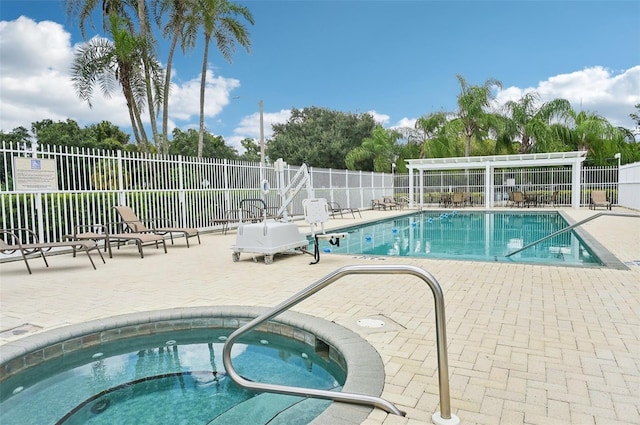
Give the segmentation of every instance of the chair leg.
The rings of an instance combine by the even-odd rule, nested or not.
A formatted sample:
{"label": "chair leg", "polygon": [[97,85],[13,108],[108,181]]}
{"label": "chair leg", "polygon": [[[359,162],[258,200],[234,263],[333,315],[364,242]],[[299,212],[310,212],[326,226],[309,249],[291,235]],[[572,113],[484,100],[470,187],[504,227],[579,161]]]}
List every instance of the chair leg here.
{"label": "chair leg", "polygon": [[26,266],[29,273],[30,274],[32,274],[32,272],[27,259],[23,251],[19,251],[21,252],[21,255],[24,261]]}
{"label": "chair leg", "polygon": [[39,249],[40,254],[47,268],[48,267],[49,267],[48,263],[46,259],[46,257],[43,251],[41,250],[43,249]]}
{"label": "chair leg", "polygon": [[89,249],[88,247],[85,247],[85,251],[91,263],[94,270],[96,270],[96,267],[94,262],[90,254]]}

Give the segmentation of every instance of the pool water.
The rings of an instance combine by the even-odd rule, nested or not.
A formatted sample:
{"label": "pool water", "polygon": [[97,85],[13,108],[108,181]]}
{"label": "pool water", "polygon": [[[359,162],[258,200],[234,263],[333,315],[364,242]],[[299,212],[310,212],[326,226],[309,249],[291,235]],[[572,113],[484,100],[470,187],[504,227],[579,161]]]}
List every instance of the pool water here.
{"label": "pool water", "polygon": [[[221,357],[224,340],[233,330],[200,330],[167,333],[119,341],[72,353],[41,364],[3,381],[0,390],[0,422],[4,425],[43,424],[182,424],[186,425],[209,424],[307,424],[330,405],[330,401],[272,394],[257,394],[243,389],[235,384],[225,375]],[[252,331],[250,339],[244,338],[232,348],[232,356],[235,369],[247,379],[269,383],[338,390],[344,382],[345,374],[339,366],[318,355],[312,346],[277,335]]]}
{"label": "pool water", "polygon": [[568,226],[563,217],[557,212],[463,212],[453,210],[424,212],[378,221],[368,224],[339,229],[339,231],[348,233],[348,237],[341,241],[339,247],[333,246],[326,241],[321,242],[320,251],[325,253],[356,254],[375,256],[395,256],[423,258],[521,262],[554,265],[601,266],[601,262],[589,247],[572,231],[565,232],[509,257],[505,255]]}

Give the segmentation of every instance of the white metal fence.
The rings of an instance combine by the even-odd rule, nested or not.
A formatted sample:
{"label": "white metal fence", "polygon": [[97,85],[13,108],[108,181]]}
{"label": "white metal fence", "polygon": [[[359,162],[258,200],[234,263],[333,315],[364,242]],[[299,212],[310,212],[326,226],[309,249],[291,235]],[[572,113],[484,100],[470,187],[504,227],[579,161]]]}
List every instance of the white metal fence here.
{"label": "white metal fence", "polygon": [[[559,166],[555,167],[541,167],[504,169],[496,169],[493,176],[495,192],[494,197],[496,207],[507,205],[510,191],[521,191],[527,193],[535,193],[549,199],[556,192],[555,205],[571,205],[572,193],[572,166]],[[461,192],[469,194],[474,205],[484,205],[485,181],[486,177],[484,169],[472,169],[470,170],[445,170],[423,171],[422,176],[422,184],[424,188],[424,195],[423,204],[439,204],[442,194]],[[580,201],[581,205],[588,205],[592,190],[606,190],[608,199],[614,204],[618,204],[618,166],[611,167],[582,167],[581,172],[581,185]],[[394,192],[396,196],[409,196],[409,174],[401,174],[394,177]],[[417,173],[414,177],[413,188],[421,187],[420,177]],[[419,202],[420,195],[416,190],[414,194],[414,199]]]}
{"label": "white metal fence", "polygon": [[[271,164],[261,168],[259,163],[177,156],[167,156],[53,146],[37,146],[27,149],[19,145],[2,142],[0,149],[0,195],[2,228],[26,227],[37,232],[42,240],[55,241],[72,232],[75,225],[108,224],[118,221],[113,206],[127,204],[142,218],[162,217],[179,226],[195,227],[205,231],[215,229],[214,220],[223,218],[226,211],[238,209],[242,199],[261,198],[260,183],[264,177],[275,187],[279,179]],[[409,196],[409,175],[325,169],[310,167],[312,185],[316,197],[323,197],[344,207],[369,208],[373,199],[389,196]],[[535,168],[497,169],[494,175],[496,205],[505,205],[511,190],[544,193],[558,192],[557,205],[571,205],[571,167],[544,167]],[[423,172],[424,203],[438,204],[441,193],[470,192],[474,204],[483,205],[485,174],[483,170]],[[57,170],[57,191],[15,191],[14,186],[14,157],[33,157],[54,159]],[[581,204],[588,205],[591,189],[604,189],[614,204],[618,203],[618,167],[584,167],[581,176]],[[268,206],[277,207],[281,202],[277,189],[264,196]],[[301,214],[301,201],[307,194],[300,194],[289,207],[290,214]],[[287,166],[285,173],[286,183],[294,176],[299,167]],[[624,191],[637,189],[637,179],[630,183],[625,181]],[[415,175],[414,188],[420,187],[419,176]],[[627,173],[637,172],[637,165]]]}
{"label": "white metal fence", "polygon": [[[0,148],[0,195],[2,228],[28,228],[37,232],[42,240],[49,241],[61,240],[65,234],[71,234],[75,225],[106,224],[118,222],[113,206],[128,205],[142,218],[164,218],[179,226],[195,227],[205,231],[215,229],[214,220],[224,218],[226,211],[238,209],[242,199],[263,198],[259,184],[265,177],[275,189],[263,197],[269,206],[277,207],[282,203],[276,187],[278,179],[271,164],[261,168],[259,163],[216,159],[142,154],[119,151],[107,151],[43,145],[27,149],[21,146],[3,142]],[[310,174],[315,196],[326,198],[344,207],[365,208],[371,205],[370,200],[391,194],[392,178],[391,174],[312,168]],[[58,189],[50,191],[15,191],[14,186],[15,169],[13,157],[34,157],[56,160]],[[299,215],[302,211],[301,200],[307,195],[301,193],[290,206],[290,213]],[[294,176],[299,167],[287,166],[285,173],[285,183]]]}
{"label": "white metal fence", "polygon": [[640,162],[624,165],[620,167],[619,196],[619,204],[623,206],[637,210],[640,210]]}

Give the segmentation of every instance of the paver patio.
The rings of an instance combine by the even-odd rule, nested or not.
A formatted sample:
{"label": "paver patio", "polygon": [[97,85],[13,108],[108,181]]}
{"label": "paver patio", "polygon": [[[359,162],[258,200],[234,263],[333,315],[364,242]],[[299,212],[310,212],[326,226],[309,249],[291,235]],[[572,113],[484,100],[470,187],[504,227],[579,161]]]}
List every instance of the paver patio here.
{"label": "paver patio", "polygon": [[[273,306],[341,266],[353,264],[408,264],[418,266],[434,275],[443,288],[445,298],[452,412],[465,424],[640,424],[640,219],[604,216],[583,225],[584,229],[626,265],[628,269],[556,267],[492,262],[477,262],[323,254],[320,263],[310,266],[310,255],[276,256],[273,265],[253,261],[251,254],[243,254],[238,264],[231,261],[231,247],[235,242],[235,232],[204,234],[201,245],[187,247],[183,239],[168,248],[168,254],[148,247],[142,260],[135,247],[123,247],[95,271],[86,265],[86,259],[66,255],[51,256],[47,270],[41,260],[32,260],[33,275],[29,275],[21,261],[0,263],[0,344],[52,328],[120,314],[177,307],[224,305]],[[400,418],[375,409],[363,425],[428,424],[439,403],[433,301],[429,288],[417,279],[401,275],[357,275],[344,278],[292,309],[333,321],[365,337],[380,354],[385,365],[386,380],[383,396],[408,414]],[[406,212],[362,211],[362,219],[331,219],[334,227]],[[363,318],[382,318],[388,325],[378,329],[361,328],[355,321]],[[586,209],[564,211],[576,221],[595,213]],[[3,332],[25,325],[26,334]]]}

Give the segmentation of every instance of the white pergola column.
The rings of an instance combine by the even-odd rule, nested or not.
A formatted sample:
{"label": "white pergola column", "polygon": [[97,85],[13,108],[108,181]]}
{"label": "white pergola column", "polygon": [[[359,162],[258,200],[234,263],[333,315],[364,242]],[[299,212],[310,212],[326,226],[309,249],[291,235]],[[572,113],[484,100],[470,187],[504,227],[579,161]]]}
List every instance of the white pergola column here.
{"label": "white pergola column", "polygon": [[494,191],[493,189],[494,185],[493,176],[493,169],[488,162],[485,167],[485,188],[484,201],[486,209],[490,209],[493,204],[493,195]]}
{"label": "white pergola column", "polygon": [[409,175],[408,173],[409,181],[409,205],[410,207],[414,207],[414,189],[413,174],[414,168],[412,167],[408,167],[408,169]]}
{"label": "white pergola column", "polygon": [[579,209],[580,207],[581,175],[580,177],[581,171],[581,161],[577,160],[572,164],[572,208]]}

